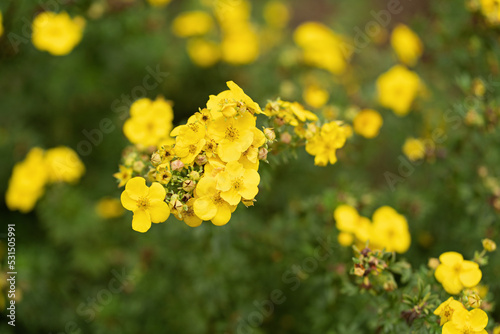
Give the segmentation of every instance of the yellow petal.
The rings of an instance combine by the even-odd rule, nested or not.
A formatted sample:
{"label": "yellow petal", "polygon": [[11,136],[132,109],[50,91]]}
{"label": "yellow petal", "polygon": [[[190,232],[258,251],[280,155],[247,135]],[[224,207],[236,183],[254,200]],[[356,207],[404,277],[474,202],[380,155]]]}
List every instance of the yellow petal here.
{"label": "yellow petal", "polygon": [[230,220],[231,216],[231,211],[229,205],[222,205],[218,207],[217,213],[211,220],[214,225],[220,226],[224,225]]}
{"label": "yellow petal", "polygon": [[441,254],[439,258],[440,262],[447,265],[448,266],[453,267],[456,265],[460,265],[463,261],[463,257],[460,253],[454,252],[446,252],[442,254]]}
{"label": "yellow petal", "polygon": [[469,312],[464,308],[466,307],[463,307],[455,309],[454,310],[452,317],[451,322],[454,323],[458,330],[459,329],[463,329],[467,324],[468,326],[467,321],[469,317]]}
{"label": "yellow petal", "polygon": [[193,214],[194,215],[191,215],[183,217],[184,222],[189,226],[192,227],[196,227],[201,225],[203,221],[202,219]]}
{"label": "yellow petal", "polygon": [[196,187],[196,193],[198,197],[210,196],[214,194],[216,191],[216,186],[217,182],[215,178],[206,175],[201,178]]}
{"label": "yellow petal", "polygon": [[223,199],[231,205],[237,205],[241,200],[241,195],[234,189],[230,189],[230,190],[225,192],[221,192],[221,198]]}
{"label": "yellow petal", "polygon": [[124,190],[121,195],[121,203],[124,208],[128,210],[133,211],[137,209],[137,201],[132,199],[128,194],[129,193],[125,190]]}
{"label": "yellow petal", "polygon": [[196,199],[193,205],[193,208],[196,215],[203,220],[211,220],[217,213],[217,208],[209,196],[206,196]]}
{"label": "yellow petal", "polygon": [[488,317],[486,313],[483,310],[479,309],[474,309],[469,312],[469,323],[473,330],[475,331],[479,331],[483,330],[486,326],[488,322]]}
{"label": "yellow petal", "polygon": [[442,329],[442,334],[463,334],[463,332],[457,329],[457,327],[452,322],[448,322],[446,323],[445,323]]}
{"label": "yellow petal", "polygon": [[240,158],[241,154],[247,148],[243,149],[242,148],[239,142],[231,142],[225,140],[221,142],[217,148],[217,153],[222,161],[227,162],[238,160]]}
{"label": "yellow petal", "polygon": [[168,204],[166,203],[162,200],[154,200],[150,202],[150,205],[148,209],[149,215],[150,213],[151,221],[154,223],[159,223],[163,222],[167,220],[170,214],[170,210]]}
{"label": "yellow petal", "polygon": [[232,186],[231,183],[231,178],[228,172],[224,171],[224,172],[219,173],[216,178],[217,180],[217,184],[216,189],[221,191],[225,192],[230,190]]}
{"label": "yellow petal", "polygon": [[144,210],[136,210],[134,213],[132,223],[132,228],[136,231],[143,233],[147,231],[148,231],[151,226],[151,220],[149,214],[149,213]]}
{"label": "yellow petal", "polygon": [[166,193],[165,188],[158,182],[153,182],[150,188],[149,189],[149,193],[148,198],[151,200],[158,200],[162,201],[165,199]]}
{"label": "yellow petal", "polygon": [[452,275],[454,276],[450,276],[450,278],[442,282],[443,287],[447,293],[451,294],[458,294],[462,291],[463,287],[462,283],[457,275]]}
{"label": "yellow petal", "polygon": [[146,197],[148,193],[148,188],[145,183],[145,179],[141,177],[134,177],[128,181],[125,187],[125,192],[126,190],[131,199],[137,200],[140,197]]}
{"label": "yellow petal", "polygon": [[462,264],[462,269],[460,273],[460,280],[463,285],[468,288],[476,286],[480,281],[482,277],[482,273],[480,269],[479,268],[478,264],[471,261],[464,261]]}

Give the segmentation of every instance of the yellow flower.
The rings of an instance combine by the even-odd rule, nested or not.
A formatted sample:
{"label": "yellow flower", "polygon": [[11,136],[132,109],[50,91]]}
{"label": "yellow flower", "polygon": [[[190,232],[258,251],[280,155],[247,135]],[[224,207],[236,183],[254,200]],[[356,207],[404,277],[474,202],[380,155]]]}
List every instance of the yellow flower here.
{"label": "yellow flower", "polygon": [[340,232],[337,238],[340,245],[346,247],[347,247],[351,246],[354,240],[353,236],[351,233],[345,232]]}
{"label": "yellow flower", "polygon": [[320,108],[326,104],[329,98],[329,92],[317,86],[311,85],[307,86],[304,92],[303,97],[305,102],[309,105],[314,108]]}
{"label": "yellow flower", "polygon": [[160,223],[166,221],[170,214],[169,206],[165,201],[166,192],[164,187],[158,182],[153,182],[151,187],[147,187],[144,178],[140,177],[134,177],[128,181],[121,195],[121,202],[124,208],[133,212],[132,228],[136,231],[144,233],[150,229],[152,223]]}
{"label": "yellow flower", "polygon": [[221,45],[222,59],[229,64],[238,65],[250,64],[258,58],[259,54],[259,41],[258,36],[251,26],[243,26],[224,34]]}
{"label": "yellow flower", "polygon": [[172,28],[173,32],[176,36],[183,37],[189,37],[202,35],[206,34],[212,30],[213,26],[213,20],[211,16],[207,13],[203,11],[190,11],[179,14],[174,20],[172,24]]}
{"label": "yellow flower", "polygon": [[420,160],[421,159],[425,157],[425,147],[423,141],[419,139],[413,138],[408,138],[405,142],[403,146],[403,153],[407,156],[409,160],[414,161]]}
{"label": "yellow flower", "polygon": [[454,299],[453,297],[449,297],[449,299],[448,299],[439,305],[434,312],[434,314],[440,316],[440,326],[442,326],[446,323],[451,320],[454,313],[456,309],[464,309],[464,308],[463,304],[455,300]]}
{"label": "yellow flower", "polygon": [[130,113],[131,117],[124,122],[123,130],[125,135],[131,143],[147,146],[159,146],[165,139],[169,138],[169,134],[172,128],[173,112],[171,105],[160,96],[155,101],[145,98],[140,99],[134,102],[130,109]]}
{"label": "yellow flower", "polygon": [[147,0],[149,4],[156,7],[160,7],[165,6],[171,2],[171,0]]}
{"label": "yellow flower", "polygon": [[354,119],[353,124],[355,132],[366,138],[373,138],[377,136],[381,127],[383,123],[383,120],[381,116],[377,111],[370,109],[364,109],[357,114]]}
{"label": "yellow flower", "polygon": [[49,182],[65,182],[74,183],[78,181],[85,171],[85,167],[76,153],[68,147],[61,146],[47,150],[45,156],[45,160],[48,170]]}
{"label": "yellow flower", "polygon": [[226,224],[231,219],[231,213],[235,210],[236,206],[231,205],[221,197],[221,191],[216,189],[217,181],[215,178],[211,177],[206,174],[199,182],[195,190],[196,198],[193,205],[194,212],[201,220],[211,220],[214,225],[221,226]]}
{"label": "yellow flower", "polygon": [[258,194],[258,185],[260,181],[260,176],[256,170],[250,169],[244,169],[243,165],[236,161],[228,162],[224,171],[218,174],[216,178],[217,182],[216,189],[221,191],[220,196],[223,199],[231,205],[237,205],[242,199],[249,200],[253,199]]}
{"label": "yellow flower", "polygon": [[442,284],[445,291],[451,294],[457,294],[461,292],[463,288],[470,288],[475,286],[481,281],[482,273],[477,263],[463,259],[462,255],[456,252],[446,252],[441,254],[439,258],[441,263],[435,271],[435,279]]}
{"label": "yellow flower", "polygon": [[351,55],[343,53],[342,45],[345,45],[342,37],[336,34],[326,26],[317,22],[306,22],[297,27],[294,33],[294,41],[303,51],[303,59],[306,64],[327,70],[334,74],[342,74],[347,66],[347,61]]}
{"label": "yellow flower", "polygon": [[230,118],[226,119],[221,117],[211,123],[208,129],[208,133],[210,138],[215,140],[218,144],[217,149],[217,153],[222,161],[227,162],[238,160],[243,152],[244,152],[249,148],[253,141],[254,136],[253,129],[256,123],[255,117],[249,113],[244,113],[241,117],[235,118]]}
{"label": "yellow flower", "polygon": [[318,133],[306,142],[306,151],[315,157],[315,165],[322,166],[326,166],[328,163],[333,164],[337,161],[336,154],[336,150],[342,147],[346,140],[345,133],[339,124],[335,122],[331,122],[323,125]]}
{"label": "yellow flower", "polygon": [[388,206],[384,206],[377,209],[374,213],[372,218],[373,222],[372,237],[370,241],[389,252],[405,253],[410,246],[411,239],[406,219],[403,215],[399,214],[392,208]]}
{"label": "yellow flower", "polygon": [[73,19],[65,12],[59,13],[59,14],[51,12],[42,12],[34,18],[32,25],[32,42],[36,48],[43,51],[47,51],[53,55],[61,56],[70,53],[77,44],[81,41],[83,34],[83,29],[85,25],[85,20],[80,17],[76,17]]}
{"label": "yellow flower", "polygon": [[379,76],[376,83],[379,103],[384,107],[390,108],[399,116],[403,116],[408,113],[420,87],[420,80],[417,74],[400,65],[396,65],[386,72]]}
{"label": "yellow flower", "polygon": [[493,328],[493,330],[492,334],[500,334],[500,326],[497,326]]}
{"label": "yellow flower", "polygon": [[188,40],[187,44],[187,48],[188,54],[192,62],[196,65],[200,67],[208,67],[212,66],[218,62],[221,56],[220,53],[221,53],[220,48],[218,44],[212,41],[200,38],[193,38]]}
{"label": "yellow flower", "polygon": [[196,227],[201,225],[203,221],[202,219],[201,219],[197,216],[196,215],[194,211],[193,205],[195,201],[195,198],[190,198],[183,207],[181,211],[177,211],[174,213],[176,218],[183,221],[189,226],[192,227]]}
{"label": "yellow flower", "polygon": [[238,114],[243,114],[246,110],[253,114],[257,114],[262,113],[260,106],[247,95],[244,92],[237,84],[232,81],[225,82],[230,89],[222,92],[216,96],[211,94],[207,103],[207,108],[210,112],[213,118],[217,119],[223,116],[228,117],[232,117]]}
{"label": "yellow flower", "polygon": [[259,148],[265,144],[266,142],[266,138],[263,132],[256,128],[253,128],[252,130],[254,134],[252,143],[248,149],[242,153],[240,160],[243,159],[247,160],[252,164],[254,164],[258,162],[258,158]]}
{"label": "yellow flower", "polygon": [[407,26],[403,24],[398,24],[394,29],[392,33],[391,40],[391,44],[399,60],[406,65],[410,66],[414,66],[418,60],[421,56],[423,51],[423,46],[421,41],[419,37]]}
{"label": "yellow flower", "polygon": [[445,324],[444,324],[442,332],[444,334],[487,334],[487,331],[484,329],[487,325],[488,321],[488,317],[486,313],[480,309],[475,309],[468,311],[464,308],[457,308],[453,313],[452,319]]}
{"label": "yellow flower", "polygon": [[127,167],[122,165],[119,165],[119,172],[113,174],[113,175],[119,182],[118,187],[122,187],[123,186],[131,179],[133,171],[131,167]]}
{"label": "yellow flower", "polygon": [[120,217],[124,212],[123,208],[119,200],[115,198],[101,198],[96,205],[96,211],[99,216],[105,219]]}
{"label": "yellow flower", "polygon": [[500,0],[480,0],[481,4],[481,11],[484,16],[485,16],[489,23],[493,25],[497,25],[500,24]]}
{"label": "yellow flower", "polygon": [[355,235],[357,240],[364,243],[369,240],[371,231],[371,223],[369,219],[365,217],[360,216],[355,208],[349,205],[343,204],[338,206],[335,210],[333,215],[336,222],[336,226],[340,231]]}
{"label": "yellow flower", "polygon": [[285,27],[288,23],[290,15],[288,8],[282,1],[274,0],[267,2],[264,8],[264,18],[267,24],[272,27],[280,29]]}
{"label": "yellow flower", "polygon": [[31,211],[39,198],[44,194],[44,187],[48,180],[48,173],[44,158],[44,152],[41,148],[35,147],[29,151],[25,159],[14,166],[6,194],[6,203],[9,210],[18,210],[24,213]]}

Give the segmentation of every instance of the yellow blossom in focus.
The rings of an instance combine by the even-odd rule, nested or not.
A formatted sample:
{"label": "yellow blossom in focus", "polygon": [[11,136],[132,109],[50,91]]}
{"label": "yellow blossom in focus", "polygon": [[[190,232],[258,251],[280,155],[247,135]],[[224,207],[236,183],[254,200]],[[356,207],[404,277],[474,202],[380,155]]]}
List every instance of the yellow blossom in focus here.
{"label": "yellow blossom in focus", "polygon": [[400,65],[396,65],[386,72],[379,76],[376,83],[379,103],[384,107],[390,108],[399,116],[404,116],[409,112],[412,104],[420,88],[420,80],[417,74]]}
{"label": "yellow blossom in focus", "polygon": [[200,67],[208,67],[212,66],[218,62],[221,56],[220,48],[218,44],[212,41],[200,38],[194,38],[188,40],[187,44],[187,48],[188,54],[192,62],[196,65]]}
{"label": "yellow blossom in focus", "polygon": [[212,30],[213,26],[213,20],[211,16],[207,13],[203,11],[190,11],[179,14],[174,20],[172,24],[172,28],[173,32],[176,36],[183,37],[187,37],[198,36],[206,34]]}
{"label": "yellow blossom in focus", "polygon": [[470,288],[475,286],[481,281],[482,273],[477,263],[463,259],[462,255],[456,252],[446,252],[440,255],[439,259],[441,263],[435,271],[435,279],[442,284],[445,291],[451,294],[459,294],[464,288]]}
{"label": "yellow blossom in focus", "polygon": [[225,170],[217,175],[216,179],[217,181],[216,189],[221,191],[220,196],[223,199],[231,205],[237,205],[242,199],[251,200],[258,194],[258,185],[260,181],[260,176],[256,170],[250,169],[245,169],[242,164],[236,161],[231,161],[225,166]]}
{"label": "yellow blossom in focus", "polygon": [[398,24],[394,29],[391,36],[391,44],[399,60],[406,65],[410,66],[414,66],[418,60],[421,56],[423,51],[423,46],[421,41],[419,37],[407,26],[403,24]]}
{"label": "yellow blossom in focus", "polygon": [[217,95],[210,95],[209,99],[206,104],[207,108],[214,119],[217,119],[223,116],[228,117],[232,117],[245,112],[248,111],[253,114],[257,114],[262,113],[261,107],[247,95],[244,92],[237,84],[232,81],[225,82],[230,89],[222,92]]}
{"label": "yellow blossom in focus", "polygon": [[284,2],[277,0],[267,2],[264,8],[264,19],[268,25],[274,28],[284,28],[288,24],[290,17],[289,9]]}
{"label": "yellow blossom in focus", "polygon": [[42,12],[34,18],[32,25],[32,42],[36,48],[43,51],[47,51],[53,55],[61,56],[70,53],[77,44],[81,41],[83,34],[83,29],[85,25],[85,20],[80,17],[76,17],[73,19],[65,12],[59,13],[59,14],[51,12]]}
{"label": "yellow blossom in focus", "polygon": [[337,122],[331,122],[323,125],[318,133],[308,140],[306,144],[306,151],[315,157],[314,164],[320,166],[326,166],[328,163],[333,164],[337,161],[336,150],[340,148],[345,144],[346,138],[345,132]]}
{"label": "yellow blossom in focus", "polygon": [[326,26],[317,22],[306,22],[297,27],[293,37],[296,44],[302,49],[304,62],[309,65],[324,69],[329,71],[333,74],[340,74],[344,72],[347,66],[347,62],[351,55],[346,53],[342,48],[345,44],[342,37],[338,35]]}
{"label": "yellow blossom in focus", "polygon": [[44,157],[44,152],[41,148],[35,147],[29,151],[25,159],[14,166],[6,194],[6,203],[9,210],[18,210],[24,213],[31,211],[39,198],[44,194],[44,187],[48,180],[48,173]]}
{"label": "yellow blossom in focus", "polygon": [[464,309],[464,308],[463,304],[455,300],[454,299],[453,297],[449,297],[449,298],[438,306],[434,312],[434,314],[439,316],[440,318],[440,326],[442,326],[446,323],[451,320],[455,310],[460,309]]}
{"label": "yellow blossom in focus", "polygon": [[78,181],[85,171],[85,167],[79,158],[76,152],[67,147],[61,146],[47,150],[45,156],[45,162],[48,169],[49,182],[64,182],[73,183]]}
{"label": "yellow blossom in focus", "polygon": [[167,139],[172,128],[173,112],[171,105],[160,96],[155,101],[145,98],[139,99],[132,104],[130,110],[130,118],[126,120],[123,127],[123,131],[125,135],[131,143],[147,146],[160,146]]}
{"label": "yellow blossom in focus", "polygon": [[134,177],[128,181],[121,196],[121,202],[124,208],[133,212],[132,228],[136,231],[144,233],[150,229],[152,223],[160,223],[166,221],[170,214],[169,206],[165,201],[166,192],[164,187],[158,182],[153,182],[150,188],[145,185],[145,179],[141,177]]}
{"label": "yellow blossom in focus", "polygon": [[105,219],[109,219],[113,218],[120,217],[124,212],[123,208],[119,200],[115,198],[101,198],[96,205],[96,211],[99,216]]}
{"label": "yellow blossom in focus", "polygon": [[373,138],[377,136],[381,127],[383,123],[383,120],[381,116],[377,111],[370,109],[364,109],[357,114],[354,119],[353,123],[354,131],[362,136],[366,138]]}
{"label": "yellow blossom in focus", "polygon": [[171,2],[171,0],[147,0],[149,4],[156,7],[160,7],[165,6]]}
{"label": "yellow blossom in focus", "polygon": [[216,189],[217,181],[215,178],[205,175],[199,182],[196,188],[196,198],[193,205],[194,212],[201,220],[211,220],[213,224],[219,226],[224,225],[231,219],[231,213],[235,210],[236,206],[231,205],[221,197],[221,191]]}
{"label": "yellow blossom in focus", "polygon": [[414,138],[408,138],[405,142],[403,146],[403,153],[407,156],[409,160],[414,161],[420,160],[421,159],[425,157],[425,146],[422,140]]}
{"label": "yellow blossom in focus", "polygon": [[487,334],[487,332],[484,328],[488,325],[488,317],[486,313],[480,309],[475,309],[468,311],[464,308],[457,308],[453,313],[451,321],[444,324],[442,331],[443,334]]}
{"label": "yellow blossom in focus", "polygon": [[411,240],[407,222],[405,217],[397,212],[392,208],[388,206],[384,206],[377,209],[374,213],[372,219],[373,223],[372,228],[372,236],[371,241],[380,248],[384,248],[389,252],[405,253],[410,246]]}
{"label": "yellow blossom in focus", "polygon": [[131,167],[128,167],[121,165],[119,167],[119,172],[113,174],[113,175],[119,182],[118,187],[122,187],[123,186],[131,179],[133,171]]}
{"label": "yellow blossom in focus", "polygon": [[314,108],[320,108],[326,104],[329,98],[329,92],[319,87],[314,85],[311,85],[305,88],[303,95],[304,101],[309,105]]}
{"label": "yellow blossom in focus", "polygon": [[481,6],[481,13],[485,16],[489,23],[493,25],[497,25],[500,24],[500,0],[480,0]]}

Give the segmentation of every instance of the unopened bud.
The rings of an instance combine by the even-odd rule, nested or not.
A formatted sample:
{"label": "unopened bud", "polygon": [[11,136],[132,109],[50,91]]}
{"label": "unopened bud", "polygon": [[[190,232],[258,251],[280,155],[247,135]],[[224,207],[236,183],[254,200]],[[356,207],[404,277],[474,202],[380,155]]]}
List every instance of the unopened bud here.
{"label": "unopened bud", "polygon": [[156,167],[157,166],[161,163],[162,159],[160,154],[158,152],[154,152],[152,156],[150,162],[151,160],[152,165]]}
{"label": "unopened bud", "polygon": [[201,166],[206,164],[208,161],[208,159],[206,155],[205,154],[201,154],[197,156],[195,160],[196,164]]}
{"label": "unopened bud", "polygon": [[273,129],[271,128],[264,128],[264,134],[267,140],[272,142],[273,141],[276,139],[276,135]]}
{"label": "unopened bud", "polygon": [[287,132],[286,132],[282,134],[281,133],[280,140],[280,141],[286,144],[289,144],[291,142],[292,138],[291,134]]}
{"label": "unopened bud", "polygon": [[261,147],[258,152],[258,159],[261,160],[266,160],[267,158],[268,151],[265,147]]}
{"label": "unopened bud", "polygon": [[181,171],[184,167],[184,163],[180,160],[176,160],[171,162],[171,169],[174,171]]}
{"label": "unopened bud", "polygon": [[178,210],[180,210],[183,206],[182,202],[179,200],[179,196],[175,194],[171,197],[170,203],[169,201],[169,206],[171,211]]}
{"label": "unopened bud", "polygon": [[[182,196],[181,201],[185,203],[191,199],[192,197],[192,195],[188,193],[187,193]],[[184,205],[184,210],[187,211],[189,210],[186,209],[187,205]]]}
{"label": "unopened bud", "polygon": [[133,170],[138,173],[142,173],[142,172],[145,167],[145,166],[144,162],[139,160],[140,161],[135,161],[133,165]]}
{"label": "unopened bud", "polygon": [[435,258],[429,258],[428,263],[429,264],[427,264],[429,268],[435,270],[440,264],[440,263],[439,259]]}
{"label": "unopened bud", "polygon": [[492,252],[496,250],[496,243],[492,240],[487,238],[482,240],[482,244],[484,249],[489,252]]}
{"label": "unopened bud", "polygon": [[189,175],[190,179],[194,181],[198,181],[200,179],[200,175],[199,172],[195,171],[192,171]]}
{"label": "unopened bud", "polygon": [[182,185],[182,189],[187,192],[190,192],[195,189],[196,185],[196,182],[188,179],[189,180],[185,180]]}

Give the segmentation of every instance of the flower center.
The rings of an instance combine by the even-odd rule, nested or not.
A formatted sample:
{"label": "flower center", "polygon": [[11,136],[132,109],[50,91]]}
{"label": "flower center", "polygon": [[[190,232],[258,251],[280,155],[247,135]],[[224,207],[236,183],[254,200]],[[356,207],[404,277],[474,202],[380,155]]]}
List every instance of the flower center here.
{"label": "flower center", "polygon": [[194,132],[198,132],[199,127],[197,123],[191,123],[187,125],[189,126],[189,128]]}
{"label": "flower center", "polygon": [[149,202],[149,198],[145,197],[139,197],[139,199],[137,201],[137,205],[139,209],[146,209],[148,208],[150,204]]}
{"label": "flower center", "polygon": [[232,183],[232,186],[234,190],[238,191],[243,185],[243,181],[242,177],[240,177],[235,179],[234,179]]}
{"label": "flower center", "polygon": [[197,146],[193,144],[192,144],[190,145],[189,146],[189,150],[190,154],[192,154],[196,153],[197,149]]}
{"label": "flower center", "polygon": [[221,198],[220,193],[220,191],[218,191],[216,195],[213,196],[213,201],[215,205],[220,206],[221,206],[227,202],[225,200]]}
{"label": "flower center", "polygon": [[225,138],[231,141],[235,141],[239,138],[239,134],[237,129],[232,126],[226,127]]}

